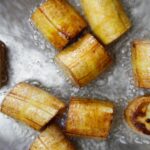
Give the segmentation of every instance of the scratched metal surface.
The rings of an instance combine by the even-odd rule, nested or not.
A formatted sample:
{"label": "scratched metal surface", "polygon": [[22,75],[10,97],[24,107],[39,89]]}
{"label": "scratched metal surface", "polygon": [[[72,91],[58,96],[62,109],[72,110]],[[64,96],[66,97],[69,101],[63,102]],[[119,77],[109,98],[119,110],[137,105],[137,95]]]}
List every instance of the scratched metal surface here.
{"label": "scratched metal surface", "polygon": [[[62,72],[58,68],[54,62],[53,59],[56,53],[55,49],[31,26],[29,19],[30,15],[34,8],[40,4],[42,0],[0,0],[0,39],[6,43],[8,50],[8,55],[9,65],[8,69],[9,73],[9,83],[0,90],[0,102],[2,102],[4,96],[15,84],[21,81],[28,81],[35,85],[43,87],[45,90],[50,91],[54,94],[67,102],[70,96],[80,96],[101,98],[106,99],[110,99],[116,103],[116,115],[111,134],[107,141],[98,141],[87,139],[83,139],[73,138],[72,141],[77,145],[77,149],[82,150],[134,150],[132,149],[141,150],[150,150],[149,146],[150,142],[149,138],[140,136],[131,131],[125,124],[123,120],[123,110],[129,101],[134,97],[138,95],[142,95],[146,93],[150,93],[150,91],[136,88],[134,87],[133,82],[130,59],[130,43],[133,39],[140,38],[150,38],[150,0],[123,0],[123,3],[129,15],[133,22],[133,28],[127,34],[112,45],[107,48],[108,50],[114,58],[114,64],[109,71],[86,87],[79,89],[72,86],[64,76]],[[0,113],[0,150],[28,150],[32,142],[38,133],[24,125]],[[77,0],[70,0],[70,1],[82,14],[79,1]],[[63,124],[64,120],[62,119],[60,123]]]}

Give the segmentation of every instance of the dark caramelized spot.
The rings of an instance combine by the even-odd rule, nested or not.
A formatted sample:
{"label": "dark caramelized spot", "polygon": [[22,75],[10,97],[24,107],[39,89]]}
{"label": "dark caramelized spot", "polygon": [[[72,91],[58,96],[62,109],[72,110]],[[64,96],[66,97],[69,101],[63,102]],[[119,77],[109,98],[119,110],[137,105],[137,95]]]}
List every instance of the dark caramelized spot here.
{"label": "dark caramelized spot", "polygon": [[0,43],[0,87],[6,84],[7,80],[7,49],[5,45],[1,40]]}
{"label": "dark caramelized spot", "polygon": [[148,130],[147,129],[145,125],[145,124],[138,122],[137,122],[134,124],[136,128],[140,131],[145,134],[150,135],[150,131]]}
{"label": "dark caramelized spot", "polygon": [[149,123],[150,123],[150,119],[146,119],[146,122]]}
{"label": "dark caramelized spot", "polygon": [[[132,121],[134,125],[138,130],[139,131],[145,134],[150,135],[150,130],[147,129],[144,123],[143,123],[139,121],[138,120],[139,117],[141,117],[141,118],[146,116],[147,107],[150,103],[148,102],[144,102],[146,103],[142,103],[136,110],[133,114],[132,119]],[[150,123],[150,119],[146,119],[145,122]]]}

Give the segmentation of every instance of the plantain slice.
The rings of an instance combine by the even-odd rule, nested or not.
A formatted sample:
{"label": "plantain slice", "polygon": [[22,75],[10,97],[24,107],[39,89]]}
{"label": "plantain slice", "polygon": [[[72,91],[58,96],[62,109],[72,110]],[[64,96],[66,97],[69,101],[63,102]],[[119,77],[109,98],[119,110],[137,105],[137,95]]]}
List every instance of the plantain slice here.
{"label": "plantain slice", "polygon": [[58,29],[54,27],[51,23],[52,22],[49,22],[46,16],[42,13],[40,9],[35,9],[37,10],[33,13],[32,18],[32,20],[37,28],[43,33],[44,37],[48,39],[52,44],[53,45],[58,49],[62,49],[69,41],[62,33],[57,30]]}
{"label": "plantain slice", "polygon": [[6,57],[7,50],[5,45],[1,40],[0,42],[0,87],[1,87],[6,84],[7,80],[7,67],[6,63],[7,55]]}
{"label": "plantain slice", "polygon": [[4,99],[4,100],[1,106],[1,112],[2,112],[8,115],[25,123],[31,127],[37,130],[39,130],[43,127],[57,114],[59,110],[65,107],[65,104],[53,96],[46,92],[38,88],[33,86],[26,83],[18,83],[20,84],[16,85]]}
{"label": "plantain slice", "polygon": [[31,18],[35,25],[43,34],[55,47],[59,49],[63,49],[69,42],[69,41],[77,36],[87,25],[85,21],[83,19],[73,7],[65,0],[49,0],[45,2],[38,8],[36,10],[33,14]]}
{"label": "plantain slice", "polygon": [[129,103],[125,111],[125,119],[131,129],[133,129],[135,132],[147,135],[150,135],[150,96],[141,96],[143,97],[138,97],[134,99],[134,100]]}
{"label": "plantain slice", "polygon": [[86,27],[86,23],[85,22],[82,18],[74,9],[69,3],[64,0],[48,0],[47,2],[43,4],[40,8],[45,15],[46,15],[56,28],[60,31],[67,37],[70,39],[75,37],[82,29]]}
{"label": "plantain slice", "polygon": [[94,79],[99,75],[112,64],[112,60],[101,44],[90,34],[86,34],[85,36],[81,38],[78,42],[67,48],[56,56],[56,60],[57,62],[64,70],[69,76],[73,82],[75,84],[81,87],[84,86]]}
{"label": "plantain slice", "polygon": [[71,98],[70,104],[69,107],[68,116],[66,124],[66,133],[70,135],[76,136],[96,138],[100,138],[105,139],[108,137],[110,130],[113,117],[114,110],[114,106],[111,102],[98,100],[94,100],[79,98]]}
{"label": "plantain slice", "polygon": [[132,53],[132,59],[133,71],[136,85],[139,87],[144,88],[150,88],[150,40],[137,40],[133,42]]}
{"label": "plantain slice", "polygon": [[75,150],[75,149],[71,143],[67,139],[61,131],[56,125],[53,124],[51,125],[39,135],[39,137],[35,139],[35,140],[31,146],[30,150]]}
{"label": "plantain slice", "polygon": [[93,31],[98,38],[103,41],[104,44],[108,44],[112,42],[118,38],[124,33],[131,27],[131,22],[127,16],[121,3],[119,0],[89,0],[91,1],[85,0],[81,0],[81,4],[83,8],[87,19]]}

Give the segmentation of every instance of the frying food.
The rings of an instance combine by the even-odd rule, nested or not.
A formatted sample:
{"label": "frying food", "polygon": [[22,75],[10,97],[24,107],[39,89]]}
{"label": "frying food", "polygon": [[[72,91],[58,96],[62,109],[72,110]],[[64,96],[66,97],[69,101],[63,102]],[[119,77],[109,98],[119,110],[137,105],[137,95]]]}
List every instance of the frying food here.
{"label": "frying food", "polygon": [[0,42],[0,87],[1,87],[6,84],[7,80],[7,68],[6,61],[7,59],[6,54],[7,52],[5,44],[1,41]]}
{"label": "frying food", "polygon": [[99,75],[104,72],[104,70],[108,68],[112,63],[112,60],[105,49],[104,48],[91,34],[86,34],[85,36],[80,39],[80,40],[64,50],[57,55],[56,58],[57,63],[64,69],[65,73],[67,73],[73,82],[75,84],[81,87],[84,86],[94,79]]}
{"label": "frying food", "polygon": [[136,85],[139,87],[144,88],[150,88],[150,40],[137,40],[133,42],[132,53],[132,59],[133,71]]}
{"label": "frying food", "polygon": [[118,38],[123,34],[131,27],[131,23],[125,12],[123,7],[120,1],[118,0],[81,0],[81,4],[84,10],[85,15],[92,29],[95,34],[104,44],[108,44],[112,42]]}
{"label": "frying food", "polygon": [[96,138],[100,138],[104,139],[108,137],[110,130],[113,117],[114,109],[114,107],[112,103],[107,101],[94,100],[78,98],[72,98],[70,103],[69,108],[68,116],[66,126],[66,133],[70,135],[76,136],[87,137]]}
{"label": "frying food", "polygon": [[38,8],[36,9],[31,18],[36,27],[41,31],[46,38],[58,49],[62,49],[68,44],[70,40],[76,37],[87,25],[86,23],[80,15],[74,9],[69,3],[64,0],[49,0],[44,3]]}
{"label": "frying food", "polygon": [[39,130],[43,127],[57,114],[59,110],[65,107],[65,104],[53,96],[46,92],[38,88],[33,86],[26,83],[19,83],[19,84],[15,86],[5,98],[1,106],[1,112],[2,112],[8,115],[25,123],[31,127],[37,130]]}
{"label": "frying food", "polygon": [[51,125],[38,136],[40,137],[37,137],[31,146],[30,150],[75,150],[75,149],[68,139],[67,139],[61,131],[57,126],[53,124],[54,125]]}
{"label": "frying food", "polygon": [[141,133],[146,135],[150,135],[150,96],[141,96],[143,97],[138,97],[136,98],[132,101],[131,101],[125,111],[125,119],[130,127],[136,132]]}

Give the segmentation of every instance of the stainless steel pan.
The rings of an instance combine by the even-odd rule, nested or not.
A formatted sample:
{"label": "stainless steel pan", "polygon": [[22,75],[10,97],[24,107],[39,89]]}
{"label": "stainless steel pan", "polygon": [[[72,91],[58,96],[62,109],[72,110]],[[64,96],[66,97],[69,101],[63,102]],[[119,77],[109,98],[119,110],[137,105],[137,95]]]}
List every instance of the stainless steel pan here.
{"label": "stainless steel pan", "polygon": [[[101,98],[107,98],[113,100],[116,104],[116,115],[111,134],[107,141],[99,141],[83,139],[79,139],[75,138],[71,140],[76,143],[79,150],[146,150],[150,150],[149,143],[150,145],[150,139],[146,137],[141,137],[130,130],[125,124],[123,120],[123,110],[129,100],[138,95],[142,95],[145,93],[149,93],[150,91],[136,88],[134,87],[133,82],[130,59],[130,43],[133,39],[142,38],[150,38],[150,0],[123,0],[124,5],[134,25],[132,29],[124,36],[115,43],[107,48],[114,57],[115,58],[115,62],[112,68],[101,77],[86,87],[80,89],[73,87],[59,70],[55,63],[53,62],[53,58],[56,52],[52,47],[31,25],[29,19],[32,10],[42,2],[39,0],[0,0],[0,39],[6,43],[8,49],[9,65],[8,72],[9,70],[9,81],[7,85],[0,90],[0,103],[4,96],[12,86],[21,81],[28,81],[39,86],[41,86],[47,90],[52,92],[57,96],[63,99],[67,102],[70,96],[81,96]],[[0,113],[0,150],[28,150],[32,142],[38,133],[18,122]],[[79,0],[71,0],[71,2],[80,12],[81,10]],[[63,124],[63,119],[61,123]]]}

